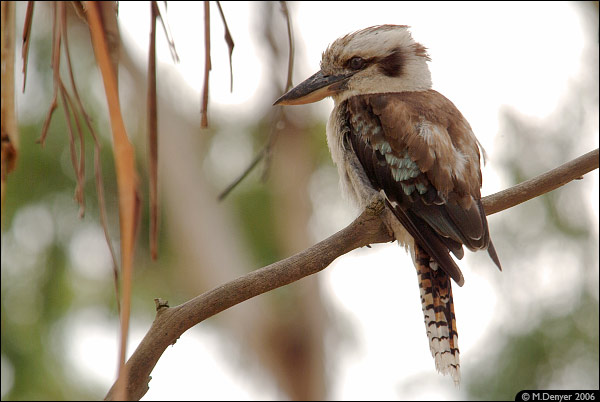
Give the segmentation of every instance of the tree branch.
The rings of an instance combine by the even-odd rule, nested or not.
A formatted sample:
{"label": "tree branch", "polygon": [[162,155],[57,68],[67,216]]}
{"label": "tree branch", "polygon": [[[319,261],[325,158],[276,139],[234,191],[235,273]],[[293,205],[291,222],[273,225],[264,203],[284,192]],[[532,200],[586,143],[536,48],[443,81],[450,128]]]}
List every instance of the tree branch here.
{"label": "tree branch", "polygon": [[[383,201],[376,201],[365,209],[363,213],[348,226],[330,237],[295,255],[244,275],[194,298],[183,304],[170,308],[165,302],[157,300],[157,315],[150,329],[127,363],[128,371],[127,399],[139,400],[147,391],[151,372],[167,346],[173,344],[186,330],[212,316],[246,300],[318,272],[330,265],[336,258],[357,248],[376,243],[390,242],[394,239],[380,217],[384,209]],[[596,149],[574,160],[534,178],[508,189],[481,199],[487,215],[504,210],[557,188],[597,168],[599,151]],[[115,396],[115,384],[106,395],[105,400],[112,400]]]}
{"label": "tree branch", "polygon": [[512,207],[560,187],[575,179],[582,179],[583,175],[598,168],[599,164],[599,149],[596,149],[558,167],[547,172],[502,191],[483,198],[482,202],[487,216]]}

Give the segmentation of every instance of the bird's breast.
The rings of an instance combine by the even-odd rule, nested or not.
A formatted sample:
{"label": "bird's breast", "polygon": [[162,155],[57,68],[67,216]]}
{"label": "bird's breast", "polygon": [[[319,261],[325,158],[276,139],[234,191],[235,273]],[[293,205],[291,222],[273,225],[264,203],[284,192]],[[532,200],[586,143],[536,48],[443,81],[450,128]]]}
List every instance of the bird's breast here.
{"label": "bird's breast", "polygon": [[370,201],[380,193],[372,185],[361,164],[348,141],[349,127],[347,119],[346,106],[346,101],[335,106],[328,121],[327,128],[327,140],[329,149],[334,163],[337,167],[340,178],[341,187],[345,197],[351,200],[361,209],[367,206]]}

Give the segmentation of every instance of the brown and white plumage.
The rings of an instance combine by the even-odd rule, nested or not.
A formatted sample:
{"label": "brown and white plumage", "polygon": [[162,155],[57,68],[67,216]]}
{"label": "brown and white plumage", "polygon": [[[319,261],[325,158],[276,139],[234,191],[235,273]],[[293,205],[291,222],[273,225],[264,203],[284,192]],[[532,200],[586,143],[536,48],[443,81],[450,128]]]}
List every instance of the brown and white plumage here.
{"label": "brown and white plumage", "polygon": [[334,41],[323,54],[320,71],[281,97],[275,104],[302,104],[316,101],[331,95],[335,104],[327,126],[327,138],[332,157],[338,169],[344,191],[362,208],[378,197],[384,197],[387,207],[387,221],[399,243],[410,250],[417,272],[427,334],[437,370],[452,377],[457,385],[460,378],[460,365],[450,277],[461,287],[465,281],[450,252],[460,259],[464,256],[463,245],[473,251],[486,250],[500,269],[500,264],[489,235],[486,217],[480,199],[481,178],[479,144],[468,123],[451,101],[432,89],[426,49],[413,40],[406,26],[384,25],[367,28]]}

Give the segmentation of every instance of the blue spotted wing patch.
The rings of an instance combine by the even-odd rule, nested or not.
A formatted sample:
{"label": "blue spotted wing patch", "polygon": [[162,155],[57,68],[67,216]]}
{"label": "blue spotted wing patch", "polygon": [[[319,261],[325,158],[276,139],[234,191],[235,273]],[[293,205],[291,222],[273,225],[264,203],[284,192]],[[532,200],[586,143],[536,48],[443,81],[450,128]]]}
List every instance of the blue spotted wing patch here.
{"label": "blue spotted wing patch", "polygon": [[447,252],[452,251],[458,258],[462,258],[464,252],[462,248],[461,233],[455,226],[445,210],[446,199],[431,183],[426,175],[420,169],[417,163],[412,160],[407,151],[393,147],[385,136],[377,117],[369,111],[368,105],[361,107],[353,107],[350,103],[359,96],[348,100],[348,141],[351,145],[373,187],[377,190],[383,190],[390,203],[388,204],[401,223],[415,239],[460,286],[463,281],[461,271]]}

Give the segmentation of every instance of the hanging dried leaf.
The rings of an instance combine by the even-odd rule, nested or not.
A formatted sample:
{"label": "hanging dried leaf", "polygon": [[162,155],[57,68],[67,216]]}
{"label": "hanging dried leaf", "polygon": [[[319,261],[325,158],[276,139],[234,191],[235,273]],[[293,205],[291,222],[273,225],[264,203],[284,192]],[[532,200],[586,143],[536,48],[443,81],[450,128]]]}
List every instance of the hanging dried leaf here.
{"label": "hanging dried leaf", "polygon": [[23,65],[22,69],[23,75],[23,82],[22,93],[25,89],[27,75],[28,57],[30,41],[30,37],[34,6],[34,1],[28,1],[24,23],[23,29],[22,40],[22,55]]}
{"label": "hanging dried leaf", "polygon": [[86,11],[95,55],[103,79],[110,117],[112,131],[119,200],[119,209],[121,240],[121,247],[122,285],[123,295],[121,315],[121,334],[119,360],[118,398],[127,399],[126,386],[127,371],[124,365],[130,316],[131,292],[135,237],[139,221],[140,203],[137,188],[138,178],[135,166],[135,157],[133,148],[127,136],[120,106],[116,73],[117,69],[111,56],[119,52],[113,47],[119,43],[114,41],[115,36],[107,37],[107,31],[116,27],[116,16],[113,3],[93,2],[88,2]]}
{"label": "hanging dried leaf", "polygon": [[156,67],[156,20],[160,15],[156,1],[151,1],[151,16],[150,41],[148,55],[148,72],[147,114],[148,118],[149,174],[150,212],[150,251],[152,259],[156,259],[158,255],[158,187],[157,183],[158,177],[157,111]]}
{"label": "hanging dried leaf", "polygon": [[233,82],[232,59],[232,55],[234,47],[234,42],[231,35],[219,0],[216,3],[222,19],[224,26],[225,30],[225,34],[224,38],[228,46],[229,57],[230,77],[230,92],[234,91],[233,90]]}

